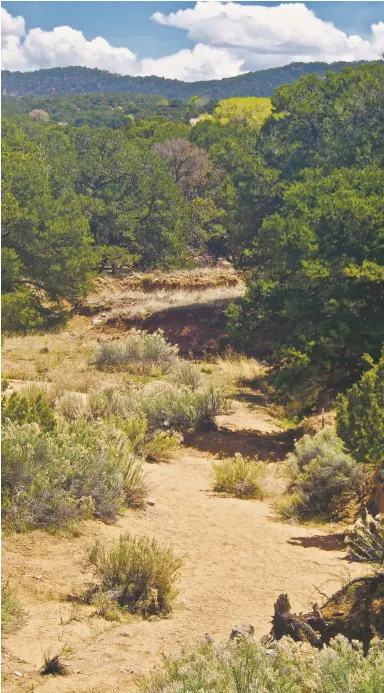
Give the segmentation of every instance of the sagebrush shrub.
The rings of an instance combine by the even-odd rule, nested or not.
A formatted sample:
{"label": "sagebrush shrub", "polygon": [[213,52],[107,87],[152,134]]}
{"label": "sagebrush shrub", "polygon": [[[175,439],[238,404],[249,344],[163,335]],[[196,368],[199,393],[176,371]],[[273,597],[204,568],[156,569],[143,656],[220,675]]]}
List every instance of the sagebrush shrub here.
{"label": "sagebrush shrub", "polygon": [[193,391],[185,387],[177,387],[169,383],[155,382],[144,387],[137,395],[137,402],[140,409],[147,418],[149,430],[159,429],[164,426],[177,430],[183,430],[191,428],[199,428],[209,422],[213,421],[214,417],[227,411],[228,407],[226,399],[221,392],[212,387],[204,389]]}
{"label": "sagebrush shrub", "polygon": [[178,386],[185,386],[192,390],[197,390],[202,384],[203,380],[199,368],[194,364],[189,361],[179,360],[169,373],[168,380]]}
{"label": "sagebrush shrub", "polygon": [[61,525],[75,518],[93,516],[112,520],[124,506],[139,506],[143,504],[147,490],[141,464],[132,454],[131,448],[120,431],[110,425],[99,423],[91,423],[80,419],[74,423],[58,425],[53,432],[42,432],[36,424],[19,425],[9,422],[3,426],[2,449],[2,506],[4,525],[18,531],[55,524]]}
{"label": "sagebrush shrub", "polygon": [[3,396],[2,399],[1,415],[3,424],[8,419],[13,422],[21,424],[36,422],[44,430],[48,431],[54,429],[56,423],[52,407],[46,400],[42,393],[38,393],[33,399],[26,397],[18,393],[14,392],[8,396]]}
{"label": "sagebrush shrub", "polygon": [[58,413],[60,414],[69,421],[81,418],[86,418],[90,416],[91,412],[89,401],[86,394],[82,393],[69,391],[64,394],[59,400],[56,408]]}
{"label": "sagebrush shrub", "polygon": [[212,421],[217,415],[229,412],[228,403],[223,393],[212,386],[195,390],[164,381],[154,381],[139,389],[133,389],[126,393],[122,393],[113,388],[109,388],[99,393],[91,393],[87,395],[80,393],[69,392],[60,399],[57,405],[57,411],[69,421],[79,418],[108,419],[115,416],[121,420],[128,419],[136,426],[147,426],[148,434],[152,435],[155,430],[164,428],[179,431],[194,428],[198,428]]}
{"label": "sagebrush shrub", "polygon": [[171,611],[172,603],[177,595],[175,584],[178,572],[182,563],[181,559],[174,556],[171,548],[163,546],[154,539],[146,537],[135,537],[127,533],[121,535],[109,548],[98,540],[88,552],[88,561],[93,568],[96,576],[101,582],[99,587],[104,594],[113,591],[113,600],[131,613],[139,614],[145,618],[156,615],[166,615]]}
{"label": "sagebrush shrub", "polygon": [[344,452],[342,441],[338,439],[333,429],[324,429],[312,437],[305,436],[295,444],[295,451],[288,457],[288,467],[290,479],[290,485],[288,493],[283,496],[280,506],[280,510],[284,516],[308,520],[313,518],[322,519],[336,519],[341,517],[345,508],[345,500],[361,491],[364,478],[362,466],[355,462],[351,456]]}
{"label": "sagebrush shrub", "polygon": [[337,432],[344,442],[346,448],[357,461],[378,464],[384,464],[384,354],[377,365],[375,365],[361,377],[360,381],[344,394],[338,397],[336,422]]}
{"label": "sagebrush shrub", "polygon": [[347,548],[349,557],[353,560],[380,564],[384,564],[384,516],[380,514],[374,517],[369,512],[364,510],[362,515],[355,523],[352,529],[347,533],[345,541]]}
{"label": "sagebrush shrub", "polygon": [[176,362],[178,358],[178,346],[169,344],[164,336],[163,331],[159,330],[152,334],[144,331],[134,329],[122,340],[102,344],[98,351],[94,356],[93,363],[99,368],[124,369],[142,373],[151,372],[154,367],[158,367],[163,372],[167,372]]}
{"label": "sagebrush shrub", "polygon": [[215,478],[214,483],[214,490],[218,492],[225,493],[242,498],[262,498],[263,494],[262,483],[265,476],[266,470],[265,464],[255,460],[244,458],[240,453],[236,453],[234,457],[226,459],[213,465],[214,474]]}
{"label": "sagebrush shrub", "polygon": [[256,642],[244,639],[231,641],[221,646],[204,643],[194,650],[186,650],[179,656],[165,658],[163,667],[154,671],[151,675],[137,679],[141,693],[204,693],[208,691],[224,693],[380,693],[384,688],[384,644],[379,639],[373,642],[366,658],[361,647],[358,643],[350,644],[343,636],[338,636],[322,650],[303,651],[301,644],[285,638],[266,648]]}

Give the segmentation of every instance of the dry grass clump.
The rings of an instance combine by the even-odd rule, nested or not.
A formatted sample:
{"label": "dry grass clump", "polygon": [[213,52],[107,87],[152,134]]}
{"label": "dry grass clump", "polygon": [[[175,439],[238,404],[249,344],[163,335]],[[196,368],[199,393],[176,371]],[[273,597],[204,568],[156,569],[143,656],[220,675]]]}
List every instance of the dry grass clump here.
{"label": "dry grass clump", "polygon": [[132,329],[123,340],[115,341],[102,344],[92,360],[94,364],[98,369],[126,370],[135,373],[151,373],[156,368],[163,372],[167,372],[176,363],[178,356],[178,347],[170,345],[164,336],[163,331],[159,330],[152,334],[145,331]]}
{"label": "dry grass clump", "polygon": [[7,358],[3,359],[2,376],[8,380],[12,380],[27,381],[36,379],[37,375],[35,364],[30,362],[26,362],[12,363]]}
{"label": "dry grass clump", "polygon": [[264,375],[265,369],[256,359],[241,354],[237,354],[229,350],[228,350],[224,357],[218,357],[216,360],[217,366],[220,372],[224,374],[228,381],[238,385],[252,383]]}
{"label": "dry grass clump", "polygon": [[20,388],[19,394],[27,400],[28,404],[33,406],[38,398],[44,399],[46,401],[52,403],[53,399],[50,390],[49,386],[45,383],[32,382],[27,384]]}
{"label": "dry grass clump", "polygon": [[283,496],[279,507],[281,513],[284,517],[305,520],[317,519],[321,520],[342,519],[348,500],[354,497],[361,492],[365,476],[363,467],[357,463],[344,450],[343,444],[332,428],[326,428],[312,437],[306,435],[295,444],[295,451],[288,457],[288,474],[290,481],[288,492]]}
{"label": "dry grass clump", "polygon": [[53,400],[61,397],[67,392],[89,393],[94,388],[97,383],[97,375],[91,370],[79,369],[73,366],[67,365],[66,366],[57,368],[47,373],[51,384],[50,388]]}
{"label": "dry grass clump", "polygon": [[96,314],[102,311],[107,311],[111,319],[121,318],[134,319],[143,319],[149,316],[171,310],[180,308],[192,310],[206,306],[219,306],[232,300],[236,300],[244,295],[244,285],[238,282],[231,286],[220,286],[208,288],[201,288],[190,290],[181,288],[177,289],[158,288],[150,292],[139,290],[126,289],[117,293],[100,294],[94,297],[90,297],[85,304],[83,312]]}
{"label": "dry grass clump", "polygon": [[26,614],[24,610],[21,606],[18,600],[16,591],[15,590],[8,580],[2,583],[1,590],[1,628],[3,634],[8,634],[13,632],[22,626],[26,618]]}
{"label": "dry grass clump", "polygon": [[232,267],[227,265],[222,265],[218,267],[197,267],[189,269],[179,270],[173,270],[168,272],[156,271],[141,273],[133,273],[129,275],[121,277],[110,277],[104,276],[98,277],[94,280],[94,284],[98,293],[108,294],[122,291],[142,289],[148,292],[152,292],[158,290],[159,288],[171,290],[179,289],[190,290],[235,285],[241,282],[240,278]]}
{"label": "dry grass clump", "polygon": [[44,653],[44,663],[40,671],[41,676],[42,675],[65,676],[69,674],[69,670],[67,665],[64,661],[64,656],[70,654],[71,650],[65,646],[57,653],[53,656],[50,650]]}
{"label": "dry grass clump", "polygon": [[129,442],[117,428],[107,423],[88,422],[80,419],[73,423],[57,425],[54,431],[43,433],[36,424],[20,425],[8,422],[3,426],[2,447],[2,510],[4,527],[16,531],[53,525],[60,526],[71,520],[92,517],[113,520],[124,507],[137,507],[143,505],[147,494],[147,489],[141,463],[133,454]]}
{"label": "dry grass clump", "polygon": [[143,693],[179,693],[183,692],[204,693],[208,691],[216,691],[222,693],[380,693],[384,688],[384,643],[379,640],[374,641],[366,658],[362,646],[355,642],[351,644],[343,636],[338,636],[322,650],[303,650],[301,643],[296,643],[287,637],[267,648],[256,642],[246,639],[233,640],[223,645],[204,643],[194,650],[186,650],[180,656],[165,658],[162,669],[157,669],[147,677],[141,677],[138,681],[139,690]]}
{"label": "dry grass clump", "polygon": [[304,434],[313,435],[323,429],[323,422],[325,427],[334,427],[336,418],[336,411],[326,411],[328,412],[314,414],[314,415],[306,417],[300,421],[300,428]]}
{"label": "dry grass clump", "polygon": [[93,568],[96,576],[100,581],[100,591],[121,607],[131,613],[140,615],[145,618],[153,616],[164,616],[170,613],[173,602],[178,592],[175,588],[175,582],[182,563],[180,558],[175,557],[171,549],[160,544],[154,539],[146,537],[133,537],[128,533],[124,533],[108,548],[98,540],[88,552],[88,562]]}
{"label": "dry grass clump", "polygon": [[266,471],[266,465],[258,460],[245,458],[240,453],[236,453],[233,458],[228,458],[213,465],[215,479],[214,484],[214,490],[220,493],[224,493],[241,498],[254,498],[261,499],[264,495],[262,486]]}

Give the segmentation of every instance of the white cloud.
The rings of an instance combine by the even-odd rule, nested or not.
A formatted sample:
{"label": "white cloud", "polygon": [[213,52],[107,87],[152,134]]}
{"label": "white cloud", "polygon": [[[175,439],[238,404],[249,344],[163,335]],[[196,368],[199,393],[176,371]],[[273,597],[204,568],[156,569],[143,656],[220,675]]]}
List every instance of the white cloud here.
{"label": "white cloud", "polygon": [[200,43],[195,46],[193,50],[186,49],[182,50],[175,54],[156,59],[144,59],[142,62],[142,74],[168,77],[188,81],[192,81],[212,79],[219,79],[238,75],[241,71],[241,66],[242,62],[241,58],[237,58],[224,48],[219,48],[211,47]]}
{"label": "white cloud", "polygon": [[160,24],[186,30],[190,39],[213,47],[224,48],[236,59],[241,59],[241,71],[286,64],[293,61],[310,61],[315,60],[329,62],[340,60],[352,61],[362,59],[370,60],[380,58],[384,49],[384,22],[372,25],[372,36],[370,40],[354,35],[348,35],[329,22],[322,21],[304,3],[288,3],[277,6],[256,6],[234,3],[214,2],[198,2],[193,9],[182,9],[168,15],[158,12],[153,15],[153,19]]}
{"label": "white cloud", "polygon": [[101,37],[88,41],[81,32],[67,26],[56,27],[50,32],[35,27],[26,34],[23,16],[13,17],[5,9],[1,8],[2,30],[2,68],[12,70],[33,70],[47,67],[78,65],[109,70],[116,73],[134,75],[155,75],[192,81],[234,76],[246,71],[284,65],[294,61],[319,60],[329,62],[339,60],[378,59],[384,51],[384,22],[372,25],[370,40],[354,35],[347,35],[329,22],[324,22],[302,3],[288,3],[277,6],[253,6],[235,3],[214,2],[198,2],[193,9],[181,9],[168,15],[158,12],[152,16],[158,24],[180,28],[188,32],[188,37],[197,44],[192,48],[159,58],[140,59],[128,48],[114,46]]}

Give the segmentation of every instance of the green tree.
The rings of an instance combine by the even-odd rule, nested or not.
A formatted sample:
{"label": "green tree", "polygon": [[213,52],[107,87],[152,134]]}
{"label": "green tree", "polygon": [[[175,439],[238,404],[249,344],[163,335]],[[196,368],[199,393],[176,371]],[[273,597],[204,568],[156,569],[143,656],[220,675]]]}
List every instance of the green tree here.
{"label": "green tree", "polygon": [[78,168],[74,189],[84,200],[92,234],[98,246],[122,246],[129,254],[140,256],[139,267],[164,267],[183,264],[187,249],[185,233],[186,204],[179,188],[160,156],[136,142],[130,142],[123,132],[100,129],[72,129],[71,134],[78,157]]}
{"label": "green tree", "polygon": [[345,68],[339,73],[329,71],[324,80],[314,74],[302,76],[296,83],[286,84],[276,89],[272,98],[274,114],[266,123],[262,131],[261,148],[268,164],[279,169],[288,180],[295,178],[303,168],[323,167],[327,172],[336,167],[366,166],[376,163],[382,166],[384,153],[384,126],[383,121],[384,99],[384,65],[380,63],[370,63],[357,69]]}
{"label": "green tree", "polygon": [[292,185],[286,192],[281,210],[264,220],[251,253],[252,267],[244,308],[232,308],[232,334],[250,343],[256,334],[268,334],[271,348],[280,362],[280,369],[275,379],[287,400],[295,398],[301,389],[299,408],[315,402],[320,390],[343,377],[358,374],[364,352],[378,358],[384,331],[384,211],[383,207],[384,181],[381,170],[374,166],[362,170],[341,169],[324,178],[319,171],[306,171],[303,180]]}
{"label": "green tree", "polygon": [[222,124],[230,124],[251,127],[259,130],[272,111],[271,101],[269,98],[255,97],[245,97],[239,98],[237,97],[224,100],[219,102],[213,113],[213,117]]}
{"label": "green tree", "polygon": [[384,353],[377,364],[372,364],[370,369],[363,374],[359,382],[354,384],[345,394],[338,397],[336,423],[338,436],[344,441],[345,446],[357,461],[384,465]]}
{"label": "green tree", "polygon": [[9,329],[16,329],[21,318],[20,327],[36,326],[46,319],[55,320],[62,312],[60,305],[64,299],[73,304],[86,293],[93,260],[92,253],[92,240],[80,200],[70,190],[65,190],[61,196],[54,196],[48,166],[40,150],[13,124],[5,122],[3,126],[2,151],[2,174],[3,214],[2,221],[3,325]]}

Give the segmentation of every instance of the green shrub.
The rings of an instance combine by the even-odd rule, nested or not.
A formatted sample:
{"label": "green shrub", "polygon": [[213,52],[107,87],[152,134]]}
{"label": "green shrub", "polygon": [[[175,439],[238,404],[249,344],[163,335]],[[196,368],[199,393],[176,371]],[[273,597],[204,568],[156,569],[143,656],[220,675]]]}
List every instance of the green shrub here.
{"label": "green shrub", "polygon": [[188,650],[177,657],[165,658],[164,665],[149,676],[138,678],[138,689],[143,693],[204,693],[210,692],[231,693],[380,693],[384,688],[384,643],[378,640],[373,643],[367,657],[363,655],[362,647],[356,643],[351,644],[341,636],[337,636],[330,645],[322,650],[303,651],[301,644],[285,638],[267,649],[258,643],[247,640],[232,641],[221,646],[204,643],[195,650]]}
{"label": "green shrub", "polygon": [[28,289],[23,289],[18,291],[3,294],[2,299],[2,312],[1,321],[3,329],[12,332],[18,332],[16,331],[26,332],[30,329],[36,329],[42,327],[45,322],[40,309],[36,301]]}
{"label": "green shrub", "polygon": [[103,344],[95,355],[93,362],[98,368],[106,368],[131,371],[135,373],[151,373],[156,366],[163,372],[167,372],[176,363],[178,356],[178,347],[170,345],[164,336],[163,331],[159,330],[152,334],[145,331],[133,330],[121,341],[116,341]]}
{"label": "green shrub", "polygon": [[352,388],[338,398],[336,424],[338,434],[344,442],[346,448],[357,461],[378,464],[384,464],[384,354],[379,362],[363,375],[358,383],[354,384]]}
{"label": "green shrub", "polygon": [[189,361],[181,360],[176,363],[176,364],[168,376],[168,380],[178,386],[185,386],[192,390],[196,390],[201,386],[203,381],[202,378],[201,373],[198,367]]}
{"label": "green shrub", "polygon": [[263,498],[263,491],[261,485],[266,473],[265,465],[258,461],[245,458],[240,453],[236,453],[234,457],[226,459],[212,466],[215,474],[214,490],[221,493],[226,493],[241,498]]}
{"label": "green shrub", "polygon": [[42,393],[37,394],[35,398],[31,400],[20,394],[13,392],[11,395],[2,397],[2,410],[1,414],[3,423],[8,419],[13,422],[20,424],[30,423],[34,422],[38,424],[42,430],[49,431],[54,429],[56,422],[52,408],[44,398]]}
{"label": "green shrub", "polygon": [[182,435],[176,432],[163,431],[159,430],[154,432],[153,436],[146,442],[145,449],[147,460],[154,462],[166,462],[171,459],[176,450],[178,450],[183,439]]}
{"label": "green shrub", "polygon": [[314,437],[306,436],[296,443],[294,452],[289,457],[288,461],[291,484],[288,492],[282,499],[280,506],[281,513],[287,517],[296,517],[303,520],[315,519],[340,519],[345,509],[345,502],[362,489],[364,474],[362,467],[354,461],[352,457],[344,452],[342,443],[331,428],[318,432]]}
{"label": "green shrub", "polygon": [[141,465],[132,454],[130,446],[121,432],[111,425],[87,422],[81,419],[71,424],[61,424],[52,432],[42,432],[36,424],[19,425],[9,422],[3,426],[2,449],[2,505],[4,525],[17,531],[23,531],[30,528],[64,524],[72,519],[93,516],[112,520],[125,505],[135,507],[143,504],[147,491]]}
{"label": "green shrub", "polygon": [[146,419],[138,415],[134,415],[127,418],[123,418],[115,417],[110,420],[115,423],[116,427],[122,432],[127,440],[128,440],[132,450],[135,454],[140,455],[145,454],[147,447],[147,439],[148,441],[147,428],[148,428]]}
{"label": "green shrub", "polygon": [[381,565],[384,564],[384,515],[378,515],[374,517],[364,510],[362,515],[355,523],[353,527],[347,534],[345,541],[348,550],[348,554],[351,560],[374,563]]}
{"label": "green shrub", "polygon": [[8,580],[2,584],[1,589],[1,626],[3,635],[13,632],[23,625],[26,616],[25,612],[20,605],[15,591]]}
{"label": "green shrub", "polygon": [[103,593],[113,592],[113,600],[131,613],[139,614],[145,618],[156,615],[167,615],[171,610],[172,603],[178,593],[174,586],[177,575],[181,565],[181,560],[175,557],[171,549],[158,544],[156,540],[145,537],[134,537],[126,533],[121,535],[109,549],[98,540],[88,553],[88,559],[95,572],[95,576],[101,581],[100,588]]}

